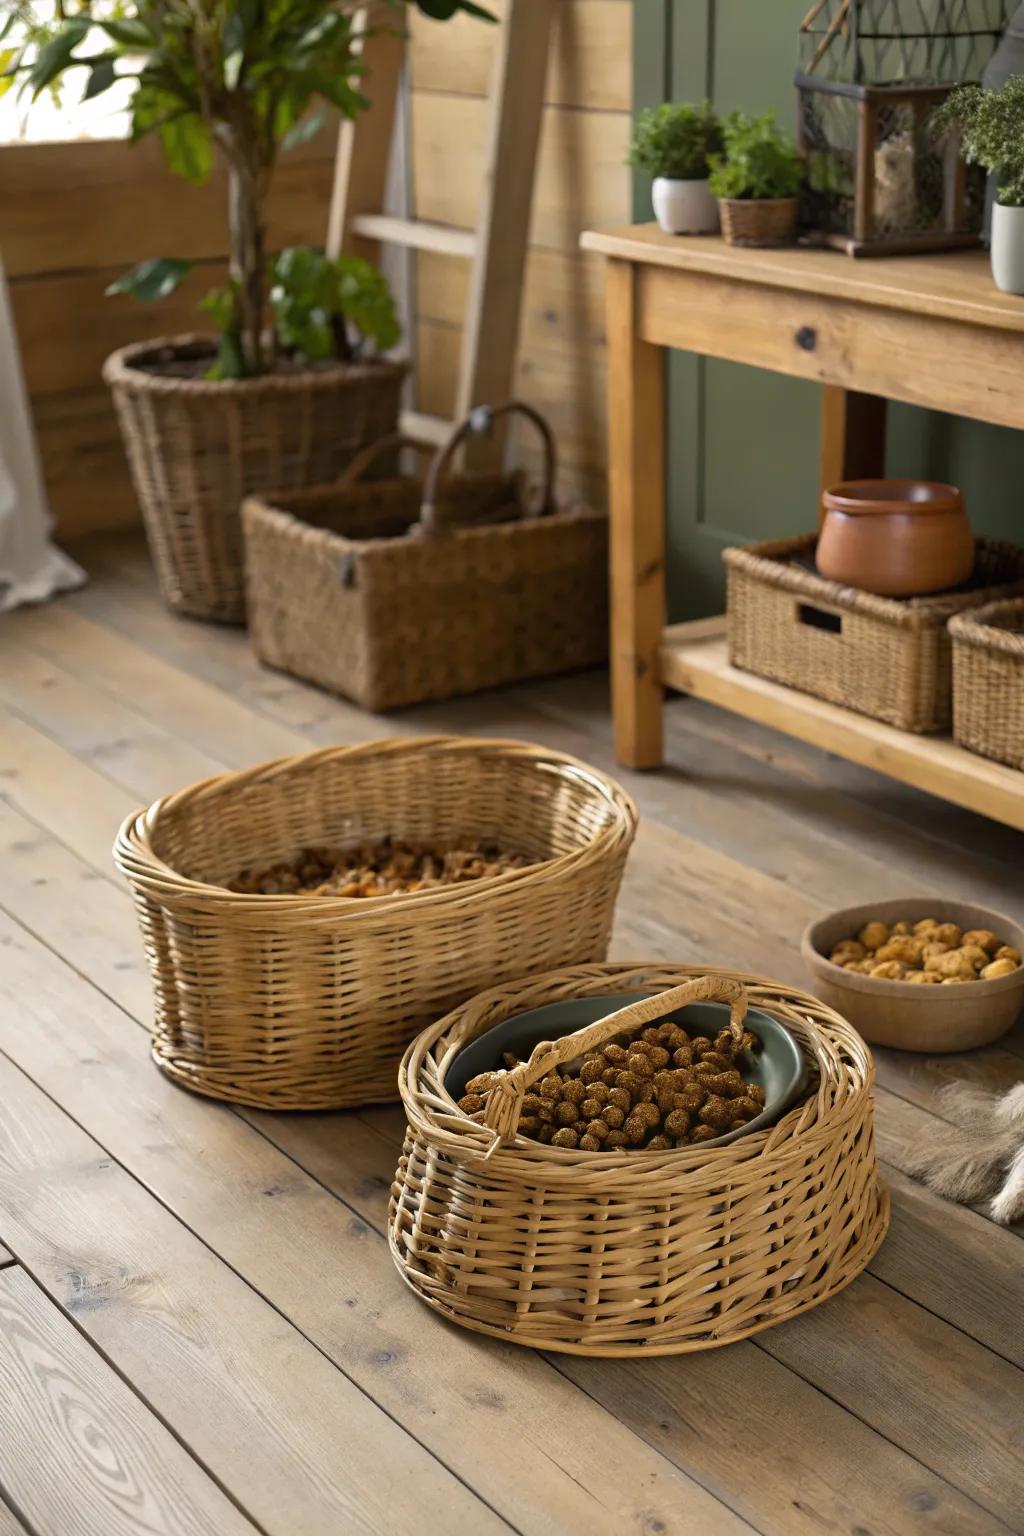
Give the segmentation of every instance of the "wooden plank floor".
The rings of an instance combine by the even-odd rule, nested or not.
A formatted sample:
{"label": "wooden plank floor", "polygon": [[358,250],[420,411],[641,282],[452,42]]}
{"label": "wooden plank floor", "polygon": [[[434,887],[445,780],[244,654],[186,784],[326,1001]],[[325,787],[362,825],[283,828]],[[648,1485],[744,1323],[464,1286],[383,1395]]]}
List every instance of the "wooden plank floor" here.
{"label": "wooden plank floor", "polygon": [[[457,1331],[431,1314],[397,1281],[386,1248],[386,1201],[403,1125],[398,1108],[305,1117],[237,1111],[183,1094],[150,1065],[145,1036],[151,997],[128,896],[109,863],[113,830],[126,811],[194,778],[316,744],[444,730],[538,739],[613,769],[604,676],[556,680],[378,718],[256,665],[240,632],[177,620],[160,608],[142,545],[121,537],[75,551],[93,576],[84,591],[0,622],[0,1536],[235,1536],[389,1536],[518,1532],[526,1536],[823,1536],[989,1536],[1024,1529],[1024,1234],[932,1197],[900,1172],[905,1146],[934,1121],[933,1088],[957,1072],[999,1086],[1024,1078],[1024,1029],[970,1058],[878,1057],[878,1140],[893,1198],[893,1230],[867,1273],[827,1306],[747,1342],[683,1359],[610,1362],[535,1354]],[[624,884],[613,957],[728,963],[803,983],[796,941],[808,918],[832,905],[908,893],[962,894],[1024,917],[1024,837],[694,701],[675,699],[666,712],[671,767],[652,775],[621,774],[645,818]]]}

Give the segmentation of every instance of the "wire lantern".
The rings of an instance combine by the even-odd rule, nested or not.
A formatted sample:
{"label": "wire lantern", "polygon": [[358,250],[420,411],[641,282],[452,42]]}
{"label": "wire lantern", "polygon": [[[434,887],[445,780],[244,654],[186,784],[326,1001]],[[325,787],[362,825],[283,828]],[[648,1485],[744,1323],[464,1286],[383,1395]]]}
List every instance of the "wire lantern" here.
{"label": "wire lantern", "polygon": [[984,172],[963,164],[955,134],[937,141],[928,128],[932,114],[956,84],[979,80],[1006,27],[1012,0],[814,0],[800,27],[798,136],[808,164],[802,201],[802,221],[806,234],[855,255],[892,254],[978,244],[984,203]]}

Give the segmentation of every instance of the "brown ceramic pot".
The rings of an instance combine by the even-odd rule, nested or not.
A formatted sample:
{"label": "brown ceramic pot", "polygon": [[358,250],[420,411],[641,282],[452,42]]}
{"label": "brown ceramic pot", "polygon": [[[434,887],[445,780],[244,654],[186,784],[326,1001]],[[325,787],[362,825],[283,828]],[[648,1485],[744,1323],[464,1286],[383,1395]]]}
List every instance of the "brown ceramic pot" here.
{"label": "brown ceramic pot", "polygon": [[825,577],[881,596],[906,597],[935,593],[959,586],[971,576],[974,563],[974,540],[959,489],[946,484],[896,479],[845,482],[823,493],[824,518],[816,551],[817,570]]}

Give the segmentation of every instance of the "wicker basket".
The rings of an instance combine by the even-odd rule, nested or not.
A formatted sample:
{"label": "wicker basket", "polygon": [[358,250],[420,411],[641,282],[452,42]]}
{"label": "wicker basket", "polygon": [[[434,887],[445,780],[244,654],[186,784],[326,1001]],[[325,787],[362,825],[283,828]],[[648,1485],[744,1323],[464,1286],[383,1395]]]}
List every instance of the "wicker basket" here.
{"label": "wicker basket", "polygon": [[[407,1284],[444,1316],[479,1332],[538,1348],[592,1355],[672,1354],[719,1346],[748,1336],[820,1303],[850,1282],[870,1260],[888,1227],[888,1199],[878,1180],[873,1134],[871,1055],[851,1025],[806,993],[736,972],[686,966],[618,965],[579,967],[494,988],[422,1033],[401,1063],[400,1085],[409,1127],[390,1202],[390,1243],[395,1262]],[[508,1080],[492,1091],[485,1114],[502,1135],[461,1112],[444,1088],[446,1074],[459,1049],[495,1024],[525,1010],[567,998],[674,988],[694,980],[693,997],[733,997],[740,982],[755,1005],[778,1019],[796,1036],[818,1079],[816,1090],[771,1127],[706,1150],[579,1152],[519,1138],[509,1142]],[[594,1025],[555,1044],[561,1058],[596,1043]],[[521,1095],[521,1067],[507,1077]]]}
{"label": "wicker basket", "polygon": [[208,380],[196,376],[196,367],[214,355],[208,338],[187,336],[131,345],[109,356],[103,376],[111,388],[162,594],[170,609],[195,617],[231,623],[244,622],[244,579],[239,508],[244,495],[277,487],[304,486],[335,478],[362,447],[395,428],[405,365],[383,360],[282,373],[244,380]]}
{"label": "wicker basket", "polygon": [[[424,1026],[486,985],[554,965],[604,958],[617,891],[637,820],[633,803],[615,783],[573,758],[522,743],[438,737],[376,742],[349,748],[328,748],[207,780],[161,800],[124,822],[115,847],[115,861],[132,886],[155,990],[154,1057],[167,1073],[196,1092],[263,1108],[304,1109],[343,1107],[396,1098],[397,1065],[407,1042]],[[539,861],[525,868],[467,884],[380,898],[238,895],[222,887],[243,868],[271,864],[307,846],[356,844],[390,835],[415,843],[487,838]]]}
{"label": "wicker basket", "polygon": [[722,231],[726,242],[736,246],[765,248],[791,245],[795,243],[797,234],[798,198],[773,199],[719,199]]}
{"label": "wicker basket", "polygon": [[988,605],[954,617],[949,624],[953,656],[953,726],[956,742],[973,752],[1024,771],[1024,597]]}
{"label": "wicker basket", "polygon": [[357,459],[339,484],[271,500],[250,498],[244,507],[250,641],[261,661],[338,692],[378,711],[598,664],[607,656],[607,519],[588,509],[557,510],[554,501],[555,449],[548,425],[530,408],[513,403],[482,416],[488,422],[512,409],[526,412],[545,439],[546,479],[537,515],[526,511],[523,478],[518,474],[449,476],[448,469],[471,424],[460,426],[432,463],[425,486],[408,477],[362,483],[358,479],[379,453],[392,451],[406,439],[391,436]]}
{"label": "wicker basket", "polygon": [[1024,549],[996,541],[977,540],[975,575],[965,586],[947,594],[904,600],[877,596],[825,579],[814,568],[815,534],[723,551],[727,572],[728,645],[731,664],[914,733],[948,730],[952,718],[951,643],[946,624],[952,616],[1000,596],[1024,594]]}

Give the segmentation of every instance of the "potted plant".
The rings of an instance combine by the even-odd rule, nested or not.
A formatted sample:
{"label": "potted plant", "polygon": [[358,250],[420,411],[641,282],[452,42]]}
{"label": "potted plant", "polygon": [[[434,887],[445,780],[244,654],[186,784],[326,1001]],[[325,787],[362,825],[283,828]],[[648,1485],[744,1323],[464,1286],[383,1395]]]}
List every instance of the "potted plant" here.
{"label": "potted plant", "polygon": [[723,122],[724,151],[711,157],[710,190],[719,200],[724,237],[730,244],[746,246],[776,246],[793,243],[796,237],[798,198],[803,164],[791,140],[778,129],[773,111],[755,117],[735,110]]}
{"label": "potted plant", "polygon": [[[333,480],[362,446],[394,429],[405,366],[382,355],[399,337],[394,308],[382,277],[364,262],[296,248],[271,259],[266,248],[266,198],[277,156],[318,130],[331,108],[350,117],[369,104],[360,91],[360,9],[355,0],[62,0],[56,7],[20,0],[5,27],[4,71],[37,97],[73,69],[88,70],[86,98],[95,97],[126,77],[131,80],[131,136],[158,134],[170,170],[196,183],[206,181],[218,160],[227,174],[229,276],[200,306],[218,334],[166,338],[122,349],[108,360],[103,374],[111,386],[164,598],[178,612],[230,622],[244,620],[240,502],[246,494]],[[186,261],[165,257],[141,263],[112,287],[150,302],[168,294],[190,270]],[[388,0],[399,26],[408,3],[441,20],[460,10],[488,16],[473,0]]]}
{"label": "potted plant", "polygon": [[723,148],[722,127],[707,100],[697,105],[689,103],[667,103],[642,111],[634,122],[629,163],[652,176],[652,208],[661,229],[670,234],[715,234],[719,228],[718,206],[708,187],[709,157]]}
{"label": "potted plant", "polygon": [[978,163],[997,177],[996,200],[992,209],[991,238],[991,262],[993,278],[1003,292],[1024,295],[1024,74],[1010,77],[998,90],[987,90],[977,85],[964,85],[953,90],[932,119],[937,132],[956,130],[960,133],[962,154],[969,163]]}

